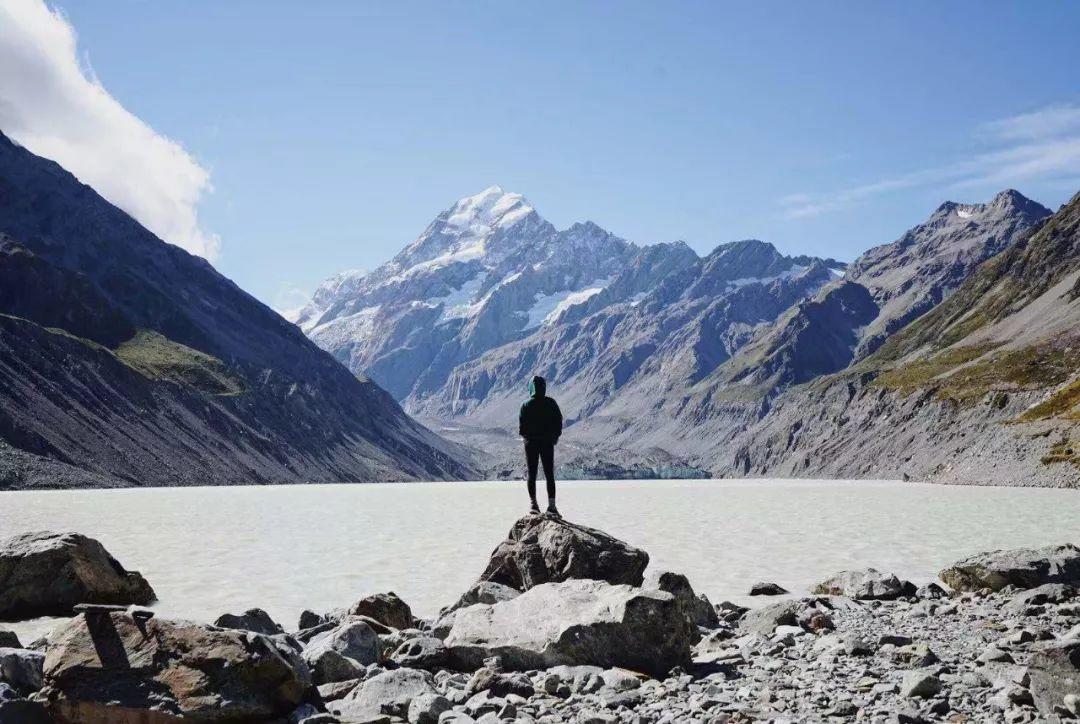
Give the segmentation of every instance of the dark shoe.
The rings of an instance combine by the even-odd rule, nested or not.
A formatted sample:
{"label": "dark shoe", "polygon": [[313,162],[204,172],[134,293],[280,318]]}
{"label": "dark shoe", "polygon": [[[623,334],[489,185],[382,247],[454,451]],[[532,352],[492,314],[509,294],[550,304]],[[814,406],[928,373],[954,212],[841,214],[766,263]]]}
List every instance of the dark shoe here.
{"label": "dark shoe", "polygon": [[557,508],[554,502],[549,502],[547,509],[547,514],[553,517],[558,518],[562,517]]}
{"label": "dark shoe", "polygon": [[539,514],[541,511],[537,501],[533,500],[530,505],[530,514]]}

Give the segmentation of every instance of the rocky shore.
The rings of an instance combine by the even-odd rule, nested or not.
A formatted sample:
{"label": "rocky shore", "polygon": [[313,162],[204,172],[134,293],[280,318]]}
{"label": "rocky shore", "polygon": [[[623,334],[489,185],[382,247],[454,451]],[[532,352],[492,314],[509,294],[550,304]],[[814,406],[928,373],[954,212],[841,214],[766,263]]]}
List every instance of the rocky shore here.
{"label": "rocky shore", "polygon": [[139,606],[154,596],[148,583],[107,554],[97,541],[74,535],[28,534],[0,544],[0,609],[26,616],[63,610],[75,614],[43,639],[25,643],[0,628],[0,724],[220,722],[475,724],[591,724],[683,722],[1066,722],[1080,717],[1080,549],[1072,545],[985,553],[945,567],[938,582],[913,583],[871,568],[839,572],[802,596],[787,594],[780,583],[762,582],[752,588],[764,603],[751,609],[699,596],[681,573],[650,569],[647,553],[594,529],[540,514],[520,519],[494,553],[478,581],[432,619],[419,618],[393,593],[370,594],[343,609],[320,613],[306,611],[289,631],[260,609],[221,616],[212,624],[160,619]]}

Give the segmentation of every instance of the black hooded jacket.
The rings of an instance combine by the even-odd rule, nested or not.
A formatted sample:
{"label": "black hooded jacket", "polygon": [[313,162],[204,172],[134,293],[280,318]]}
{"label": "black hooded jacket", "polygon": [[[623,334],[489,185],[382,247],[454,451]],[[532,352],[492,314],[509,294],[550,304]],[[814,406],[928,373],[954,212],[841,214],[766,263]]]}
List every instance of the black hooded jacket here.
{"label": "black hooded jacket", "polygon": [[546,396],[546,382],[543,377],[535,376],[530,383],[529,388],[531,398],[522,404],[519,413],[519,435],[529,441],[543,441],[557,443],[562,431],[562,414],[555,400]]}

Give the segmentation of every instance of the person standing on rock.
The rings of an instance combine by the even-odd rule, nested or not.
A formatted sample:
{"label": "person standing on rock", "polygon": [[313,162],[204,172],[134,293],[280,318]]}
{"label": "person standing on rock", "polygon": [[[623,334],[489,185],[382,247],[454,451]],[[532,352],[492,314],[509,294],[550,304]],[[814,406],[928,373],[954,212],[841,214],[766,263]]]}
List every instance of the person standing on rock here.
{"label": "person standing on rock", "polygon": [[531,512],[539,513],[540,509],[536,497],[536,483],[538,463],[542,463],[547,485],[548,502],[547,513],[559,516],[556,506],[556,493],[554,473],[554,448],[561,434],[563,418],[559,407],[554,399],[546,396],[546,380],[540,376],[534,376],[529,385],[530,398],[521,405],[519,416],[519,435],[523,438],[528,473],[527,486],[531,502]]}

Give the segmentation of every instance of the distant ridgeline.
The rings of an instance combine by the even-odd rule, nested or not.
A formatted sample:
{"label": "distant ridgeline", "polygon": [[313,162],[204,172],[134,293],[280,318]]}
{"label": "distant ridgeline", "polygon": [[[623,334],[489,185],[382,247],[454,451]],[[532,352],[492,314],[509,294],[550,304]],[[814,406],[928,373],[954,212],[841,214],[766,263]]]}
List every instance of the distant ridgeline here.
{"label": "distant ridgeline", "polygon": [[1080,331],[1076,198],[1055,214],[1012,189],[983,204],[944,203],[925,221],[893,242],[872,248],[848,266],[830,259],[784,256],[769,244],[754,240],[723,244],[703,258],[683,243],[636,246],[588,222],[560,231],[541,218],[523,197],[494,187],[455,203],[390,262],[369,273],[345,272],[322,284],[296,321],[309,337],[357,373],[368,374],[421,419],[480,450],[480,462],[493,476],[516,476],[519,451],[509,430],[527,378],[544,375],[570,423],[559,449],[562,472],[585,477],[639,477],[657,475],[904,477],[954,482],[1045,485],[1080,485],[1078,347]]}
{"label": "distant ridgeline", "polygon": [[377,384],[358,379],[305,338],[300,331],[215,271],[208,262],[162,241],[53,162],[35,156],[0,134],[0,488],[370,481],[474,477],[468,452],[416,423]]}

